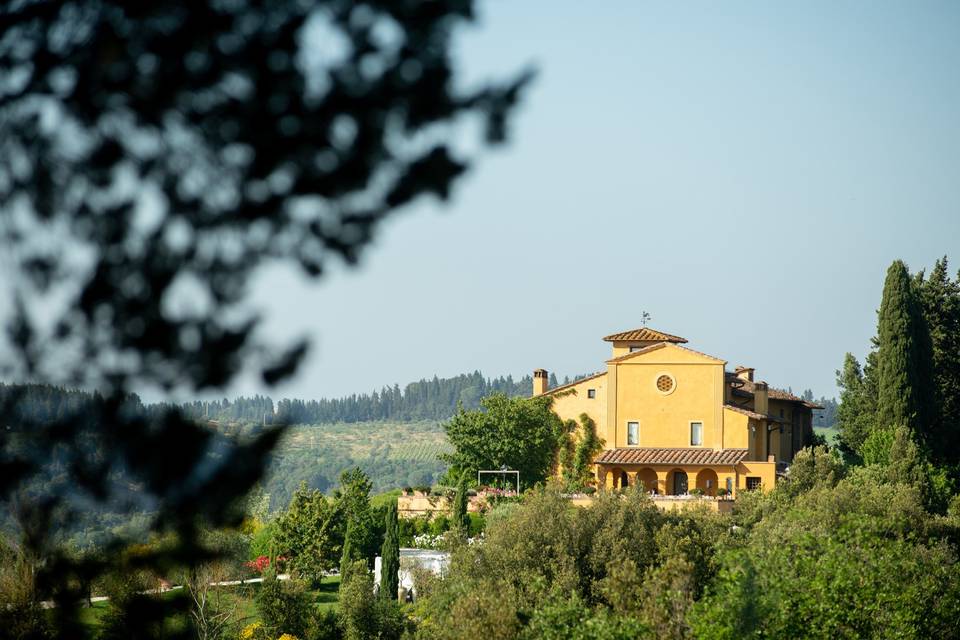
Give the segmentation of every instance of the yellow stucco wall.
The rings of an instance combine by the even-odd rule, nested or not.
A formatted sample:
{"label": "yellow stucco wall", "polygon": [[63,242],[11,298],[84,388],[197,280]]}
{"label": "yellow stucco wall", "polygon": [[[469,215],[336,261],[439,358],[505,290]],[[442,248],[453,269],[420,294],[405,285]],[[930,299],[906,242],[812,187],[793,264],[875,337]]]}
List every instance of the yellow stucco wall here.
{"label": "yellow stucco wall", "polygon": [[[663,347],[622,360],[608,362],[608,381],[607,446],[627,447],[627,422],[640,422],[637,447],[690,447],[690,422],[703,422],[702,447],[720,449],[723,445],[723,362],[669,344]],[[663,373],[672,377],[675,382],[673,390],[666,394],[657,389],[656,381]]]}
{"label": "yellow stucco wall", "polygon": [[612,357],[615,358],[631,353],[631,349],[638,350],[659,343],[656,341],[612,341]]}
{"label": "yellow stucco wall", "polygon": [[[602,430],[606,420],[607,396],[606,374],[596,377],[592,377],[560,389],[554,397],[552,410],[563,420],[573,419],[579,423],[579,416],[584,412],[593,419],[597,428],[598,436],[603,437]],[[587,396],[590,389],[596,390],[596,396],[592,399]]]}
{"label": "yellow stucco wall", "polygon": [[723,413],[724,419],[724,429],[723,448],[749,448],[750,444],[749,417],[732,410],[725,408]]}
{"label": "yellow stucco wall", "polygon": [[763,490],[769,490],[774,487],[776,479],[776,462],[752,462],[744,461],[737,465],[738,482],[737,488],[744,491],[747,487],[747,477],[760,477]]}

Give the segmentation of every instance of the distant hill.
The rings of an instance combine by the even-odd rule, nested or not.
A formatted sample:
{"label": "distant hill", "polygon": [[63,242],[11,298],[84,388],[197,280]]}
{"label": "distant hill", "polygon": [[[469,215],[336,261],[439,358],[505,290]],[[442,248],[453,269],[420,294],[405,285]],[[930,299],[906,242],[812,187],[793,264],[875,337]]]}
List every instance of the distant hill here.
{"label": "distant hill", "polygon": [[[184,411],[193,418],[232,422],[308,424],[350,423],[382,420],[399,422],[449,419],[460,404],[466,409],[476,409],[483,397],[496,393],[503,393],[509,396],[531,395],[532,389],[532,377],[527,375],[518,380],[509,375],[489,379],[478,371],[448,378],[421,379],[402,388],[398,385],[370,392],[335,398],[324,398],[316,400],[282,399],[275,403],[269,396],[240,397],[233,400],[197,401],[181,405]],[[591,374],[583,374],[561,381],[551,374],[550,383],[551,387],[585,377]]]}
{"label": "distant hill", "polygon": [[[533,386],[530,375],[516,381],[510,375],[487,379],[479,372],[447,378],[424,379],[410,384],[339,398],[313,400],[283,399],[275,403],[270,397],[260,396],[186,403],[178,406],[186,415],[213,426],[218,435],[211,442],[211,456],[217,456],[217,448],[228,445],[230,439],[254,433],[264,424],[289,423],[294,425],[273,453],[264,489],[270,495],[273,509],[283,507],[301,480],[324,491],[336,485],[341,471],[357,465],[371,477],[375,490],[434,483],[447,467],[437,457],[449,447],[440,422],[452,416],[459,404],[468,409],[476,408],[483,396],[498,392],[513,396],[530,394]],[[11,441],[20,453],[43,454],[32,447],[28,424],[47,424],[67,416],[95,417],[96,393],[38,384],[0,384],[0,406],[11,410],[0,411],[0,426],[15,430]],[[91,521],[76,524],[94,537],[101,525],[119,526],[124,514],[118,498],[88,513]],[[61,475],[62,461],[53,458],[35,481],[37,492]],[[130,411],[151,416],[173,405],[144,403],[134,394],[128,398]],[[122,470],[116,472],[114,488],[124,501],[139,504],[136,487],[125,490]],[[0,515],[0,528],[10,524]],[[14,397],[18,401],[8,407],[6,401]],[[552,384],[561,384],[554,376]]]}
{"label": "distant hill", "polygon": [[[369,393],[315,400],[283,399],[275,403],[269,396],[240,397],[233,400],[199,401],[179,405],[187,415],[212,425],[219,435],[211,447],[223,446],[231,439],[257,432],[263,425],[283,422],[294,425],[273,452],[263,490],[270,494],[272,509],[284,507],[300,481],[324,491],[336,485],[340,472],[357,465],[371,477],[375,490],[431,484],[445,472],[446,466],[437,456],[450,448],[441,424],[461,406],[469,410],[477,407],[482,397],[499,392],[512,396],[530,395],[533,386],[530,375],[517,380],[509,376],[487,378],[477,371],[448,378],[423,379],[401,388],[397,385]],[[0,402],[15,391],[20,397],[16,415],[1,415],[3,424],[14,425],[25,416],[28,422],[41,423],[67,415],[83,415],[83,406],[95,400],[95,394],[44,385],[0,385]],[[837,406],[833,398],[815,400],[826,408],[815,413],[814,425],[819,429],[832,427]],[[135,396],[129,398],[131,409],[153,415],[168,404],[144,404]],[[550,387],[572,381],[551,376]],[[813,394],[808,389],[802,397],[814,401]],[[30,435],[23,433],[25,445]]]}

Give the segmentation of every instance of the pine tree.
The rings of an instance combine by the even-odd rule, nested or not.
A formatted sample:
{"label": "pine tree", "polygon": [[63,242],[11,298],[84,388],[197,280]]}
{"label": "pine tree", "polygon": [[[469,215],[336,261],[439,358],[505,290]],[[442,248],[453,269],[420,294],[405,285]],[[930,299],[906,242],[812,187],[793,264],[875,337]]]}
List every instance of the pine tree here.
{"label": "pine tree", "polygon": [[878,347],[879,381],[877,415],[877,426],[884,429],[903,425],[922,441],[927,440],[932,400],[931,364],[929,350],[929,335],[921,313],[916,293],[905,264],[898,260],[888,268],[878,320]]}
{"label": "pine tree", "polygon": [[468,511],[468,497],[467,493],[468,489],[468,476],[466,472],[461,472],[458,482],[453,506],[452,523],[455,528],[459,530],[461,534],[464,538],[468,536],[470,521]]}
{"label": "pine tree", "polygon": [[399,557],[400,553],[399,546],[397,503],[392,500],[387,507],[385,525],[385,534],[381,554],[381,578],[379,595],[382,599],[389,600],[397,598],[399,583],[398,573],[400,568]]}
{"label": "pine tree", "polygon": [[[837,371],[837,384],[840,389],[840,402],[837,412],[837,425],[839,432],[839,445],[842,452],[847,456],[863,457],[862,446],[876,423],[876,389],[867,376],[867,364],[862,371],[860,364],[852,354],[846,353],[842,370]],[[876,351],[871,352],[872,359],[876,360]]]}

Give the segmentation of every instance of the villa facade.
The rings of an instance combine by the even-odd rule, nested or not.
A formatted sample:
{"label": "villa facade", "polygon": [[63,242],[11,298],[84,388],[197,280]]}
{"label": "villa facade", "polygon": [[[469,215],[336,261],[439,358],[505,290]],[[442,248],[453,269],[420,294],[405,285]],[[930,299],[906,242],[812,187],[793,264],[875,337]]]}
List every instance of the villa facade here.
{"label": "villa facade", "polygon": [[658,495],[686,495],[695,488],[707,496],[736,495],[739,491],[772,487],[795,453],[812,442],[812,410],[821,407],[755,379],[753,368],[741,367],[727,372],[726,361],[685,347],[686,339],[644,327],[604,337],[613,349],[605,371],[550,390],[547,370],[535,370],[533,395],[552,395],[553,409],[561,419],[578,420],[581,414],[590,416],[605,447],[594,460],[597,486],[612,488],[640,485]]}

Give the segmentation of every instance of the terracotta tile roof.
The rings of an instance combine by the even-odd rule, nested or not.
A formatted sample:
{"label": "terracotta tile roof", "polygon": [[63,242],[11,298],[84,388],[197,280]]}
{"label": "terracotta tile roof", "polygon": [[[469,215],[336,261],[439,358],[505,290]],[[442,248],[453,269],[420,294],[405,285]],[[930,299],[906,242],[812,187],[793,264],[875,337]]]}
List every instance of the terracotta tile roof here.
{"label": "terracotta tile roof", "polygon": [[725,403],[724,408],[746,416],[753,419],[759,420],[764,419],[768,419],[767,415],[756,412],[743,407],[739,407]]}
{"label": "terracotta tile roof", "polygon": [[651,465],[658,464],[681,465],[719,465],[730,466],[735,465],[745,459],[748,454],[748,449],[726,449],[722,450],[689,448],[648,448],[633,447],[610,449],[602,452],[595,462],[599,464],[644,464]]}
{"label": "terracotta tile roof", "polygon": [[[768,388],[768,398],[772,400],[778,400],[799,403],[809,408],[816,409],[823,409],[823,407],[814,403],[809,402],[785,390],[771,387]],[[744,395],[753,396],[755,386],[754,382],[737,377],[735,373],[725,372],[726,382],[738,384],[733,390],[735,395]]]}
{"label": "terracotta tile roof", "polygon": [[661,332],[651,328],[643,327],[644,328],[635,329],[609,335],[603,338],[604,341],[612,342],[615,341],[653,341],[662,342],[685,343],[688,341],[684,338]]}
{"label": "terracotta tile roof", "polygon": [[595,379],[606,375],[607,372],[601,372],[567,383],[545,391],[543,395],[547,395],[570,388],[583,382]]}
{"label": "terracotta tile roof", "polygon": [[746,408],[728,404],[724,404],[724,408],[747,416],[752,419],[761,420],[761,419],[776,422],[782,422],[781,419],[769,414],[762,414]]}
{"label": "terracotta tile roof", "polygon": [[[660,342],[612,359],[607,361],[608,363],[615,362],[619,362],[666,347],[668,343],[664,342]],[[720,362],[727,362],[723,360],[702,352],[691,349],[675,343],[674,347]]]}

